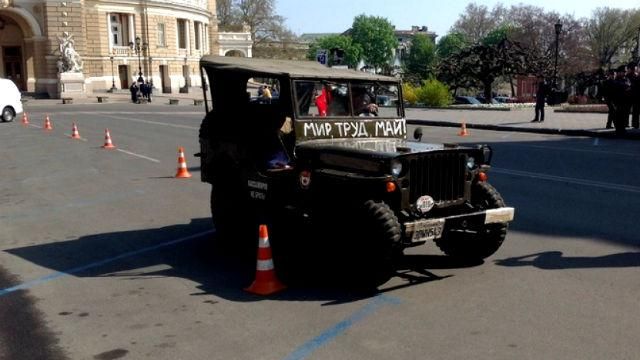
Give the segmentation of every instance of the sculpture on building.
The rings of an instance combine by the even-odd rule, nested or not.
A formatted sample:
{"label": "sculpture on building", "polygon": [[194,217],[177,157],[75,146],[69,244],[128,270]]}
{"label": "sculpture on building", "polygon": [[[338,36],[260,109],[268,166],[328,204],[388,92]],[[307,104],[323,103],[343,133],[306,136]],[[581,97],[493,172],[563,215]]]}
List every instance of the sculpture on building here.
{"label": "sculpture on building", "polygon": [[57,68],[60,73],[67,72],[82,72],[83,68],[83,63],[81,59],[79,54],[74,50],[75,42],[72,34],[71,36],[68,32],[64,32],[62,37],[57,36],[59,44],[59,48],[60,56],[57,62]]}

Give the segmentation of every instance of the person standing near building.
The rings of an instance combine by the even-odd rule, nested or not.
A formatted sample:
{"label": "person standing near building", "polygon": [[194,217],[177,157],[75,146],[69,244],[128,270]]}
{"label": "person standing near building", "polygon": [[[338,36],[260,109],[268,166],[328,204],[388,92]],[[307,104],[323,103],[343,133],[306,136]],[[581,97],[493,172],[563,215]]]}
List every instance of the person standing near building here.
{"label": "person standing near building", "polygon": [[606,125],[606,128],[609,129],[613,128],[615,117],[615,107],[613,101],[613,93],[615,85],[615,71],[611,68],[607,73],[606,79],[602,82],[600,92],[600,96],[605,102],[608,108],[608,113]]}
{"label": "person standing near building", "polygon": [[544,111],[545,103],[547,97],[549,93],[549,86],[542,75],[538,75],[538,81],[536,94],[535,117],[531,122],[543,122],[545,115]]}
{"label": "person standing near building", "polygon": [[138,99],[138,91],[139,89],[136,83],[134,82],[133,82],[129,89],[131,94],[131,100],[133,103],[137,103]]}
{"label": "person standing near building", "polygon": [[632,115],[631,126],[637,130],[640,126],[640,77],[637,72],[637,67],[636,63],[632,63],[628,64],[627,71],[627,78],[630,84],[630,93],[631,99],[630,99],[632,110]]}
{"label": "person standing near building", "polygon": [[624,65],[621,66],[616,69],[616,76],[614,84],[614,89],[612,93],[612,97],[615,108],[615,119],[614,123],[616,131],[616,134],[621,135],[625,133],[628,125],[629,119],[631,97],[630,84],[626,76],[626,69]]}

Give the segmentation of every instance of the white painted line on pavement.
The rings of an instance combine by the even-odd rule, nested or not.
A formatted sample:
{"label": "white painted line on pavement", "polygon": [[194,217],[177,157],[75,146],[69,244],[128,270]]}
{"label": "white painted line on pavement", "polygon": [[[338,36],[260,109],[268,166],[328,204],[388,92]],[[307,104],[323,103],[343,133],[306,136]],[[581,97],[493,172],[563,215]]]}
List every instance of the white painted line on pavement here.
{"label": "white painted line on pavement", "polygon": [[32,124],[30,122],[29,126],[37,128],[42,129],[42,127],[38,125]]}
{"label": "white painted line on pavement", "polygon": [[118,148],[116,150],[123,153],[137,157],[151,161],[156,163],[160,163],[160,161],[156,159],[152,158],[139,154],[134,153],[129,151]]}
{"label": "white painted line on pavement", "polygon": [[624,156],[628,156],[636,158],[639,155],[636,153],[630,153],[620,152],[601,150],[579,149],[572,148],[566,147],[552,146],[536,145],[532,145],[509,143],[511,144],[499,144],[504,145],[518,147],[522,147],[542,149],[549,150],[555,150],[575,152],[589,153],[596,154],[619,155]]}
{"label": "white painted line on pavement", "polygon": [[146,120],[137,119],[122,117],[103,114],[103,116],[105,116],[116,119],[149,124],[155,125],[159,125],[171,127],[178,128],[193,130],[199,130],[199,127],[196,127],[184,125],[174,124],[158,122]]}
{"label": "white painted line on pavement", "polygon": [[537,179],[553,181],[574,184],[621,191],[635,193],[640,193],[640,187],[608,183],[596,181],[566,177],[537,173],[505,169],[492,167],[491,171],[496,173],[515,176],[526,177]]}

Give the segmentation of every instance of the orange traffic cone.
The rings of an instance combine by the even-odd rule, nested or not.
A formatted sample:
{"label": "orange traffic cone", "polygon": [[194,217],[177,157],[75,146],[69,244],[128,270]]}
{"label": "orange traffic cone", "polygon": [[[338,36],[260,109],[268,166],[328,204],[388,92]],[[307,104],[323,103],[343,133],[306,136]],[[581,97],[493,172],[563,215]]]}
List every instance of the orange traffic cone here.
{"label": "orange traffic cone", "polygon": [[45,130],[49,131],[53,130],[52,124],[50,120],[48,113],[45,118],[44,129]]}
{"label": "orange traffic cone", "polygon": [[179,146],[178,151],[178,165],[177,172],[175,176],[175,178],[189,178],[192,176],[188,171],[186,162],[184,154],[184,148]]}
{"label": "orange traffic cone", "polygon": [[30,124],[28,118],[28,116],[26,112],[24,112],[23,115],[22,119],[22,123],[24,126],[28,126]]}
{"label": "orange traffic cone", "polygon": [[75,122],[74,121],[72,128],[72,133],[71,138],[74,139],[81,139],[78,129]]}
{"label": "orange traffic cone", "polygon": [[108,129],[105,129],[105,143],[102,147],[102,148],[107,149],[115,149],[116,147],[112,142],[109,131]]}
{"label": "orange traffic cone", "polygon": [[458,135],[461,136],[468,136],[470,135],[468,131],[467,130],[465,122],[462,122],[461,127],[461,129]]}
{"label": "orange traffic cone", "polygon": [[286,288],[287,287],[278,280],[275,273],[271,250],[268,237],[267,225],[259,225],[259,238],[256,273],[254,282],[247,288],[244,289],[247,291],[259,295],[270,295]]}

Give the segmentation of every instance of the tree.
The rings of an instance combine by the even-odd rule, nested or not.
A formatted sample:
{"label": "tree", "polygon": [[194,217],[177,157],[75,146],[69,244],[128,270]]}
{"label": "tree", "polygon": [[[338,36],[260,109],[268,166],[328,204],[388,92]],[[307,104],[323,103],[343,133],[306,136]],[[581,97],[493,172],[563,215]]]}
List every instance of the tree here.
{"label": "tree", "polygon": [[463,34],[455,32],[453,32],[441,37],[436,47],[436,53],[440,59],[444,59],[452,55],[469,46],[469,42]]}
{"label": "tree", "polygon": [[233,32],[242,30],[242,24],[238,22],[238,15],[234,8],[234,4],[232,0],[216,0],[216,13],[218,20],[218,27],[219,31]]}
{"label": "tree", "polygon": [[517,44],[505,39],[498,44],[492,45],[479,44],[466,48],[442,61],[439,67],[439,73],[441,80],[455,88],[483,87],[485,100],[490,104],[492,96],[492,85],[499,76],[528,73],[528,53]]}
{"label": "tree", "polygon": [[512,38],[511,34],[513,33],[513,27],[507,24],[503,24],[498,26],[493,29],[483,38],[479,41],[484,45],[489,46],[498,44],[505,40]]}
{"label": "tree", "polygon": [[351,31],[351,36],[354,43],[359,45],[363,51],[363,59],[367,65],[373,67],[376,71],[387,66],[393,55],[394,50],[397,48],[397,40],[395,36],[393,26],[386,18],[369,16],[363,14],[355,17]]}
{"label": "tree", "polygon": [[[310,60],[315,60],[316,58],[317,51],[321,49],[329,50],[334,49],[340,49],[344,51],[344,61],[350,68],[354,68],[357,66],[362,54],[362,49],[359,45],[354,44],[351,37],[340,35],[331,35],[318,39],[310,44],[307,58]],[[329,66],[334,65],[334,59],[329,56],[328,63]]]}
{"label": "tree", "polygon": [[284,44],[291,41],[295,36],[284,24],[285,19],[281,16],[275,14],[275,0],[217,0],[216,5],[217,14],[219,19],[219,29],[222,31],[241,31],[248,26],[253,42],[254,52],[256,47],[265,42],[280,42]]}
{"label": "tree", "polygon": [[[594,10],[592,18],[586,24],[586,32],[590,48],[593,56],[600,67],[611,67],[617,57],[621,57],[623,50],[633,48],[632,42],[636,38],[640,21],[640,11],[636,10],[629,10],[613,9],[605,7]],[[618,60],[624,62],[629,61],[628,56]]]}
{"label": "tree", "polygon": [[412,39],[410,48],[405,63],[405,79],[409,79],[414,82],[419,82],[419,80],[427,79],[433,70],[432,67],[436,57],[436,49],[432,39],[424,34],[416,34]]}
{"label": "tree", "polygon": [[506,11],[504,7],[500,4],[496,5],[491,11],[485,5],[478,5],[475,3],[469,3],[463,12],[453,26],[450,32],[456,32],[462,34],[472,43],[476,43],[485,38],[487,34],[497,27],[503,21]]}

